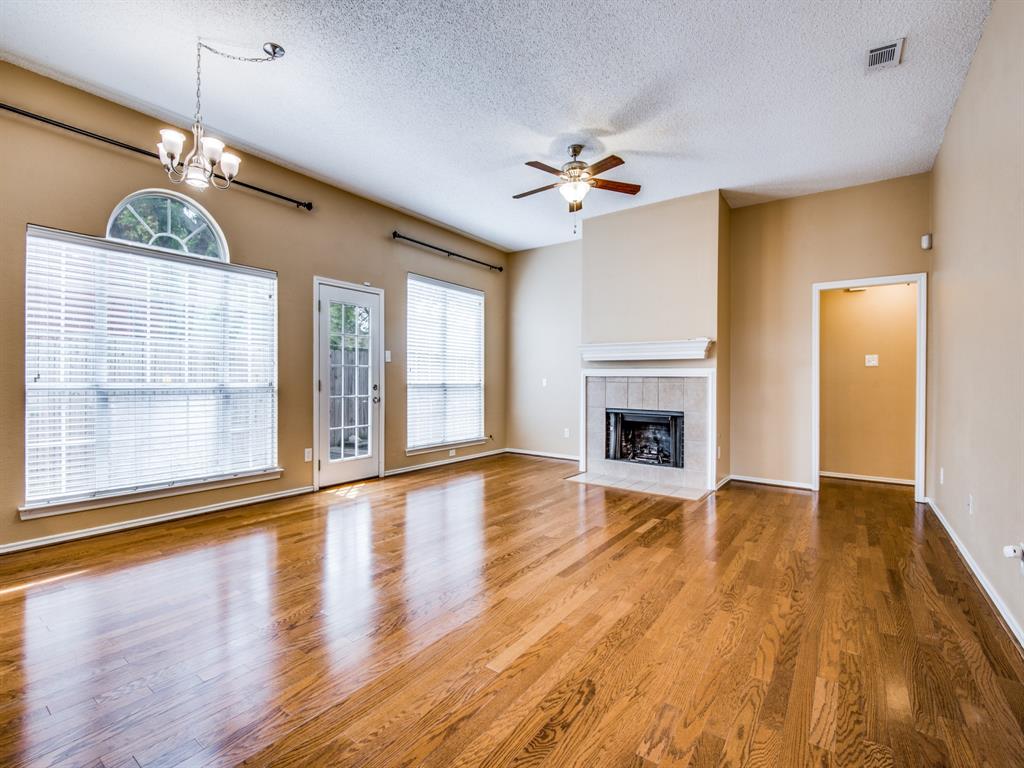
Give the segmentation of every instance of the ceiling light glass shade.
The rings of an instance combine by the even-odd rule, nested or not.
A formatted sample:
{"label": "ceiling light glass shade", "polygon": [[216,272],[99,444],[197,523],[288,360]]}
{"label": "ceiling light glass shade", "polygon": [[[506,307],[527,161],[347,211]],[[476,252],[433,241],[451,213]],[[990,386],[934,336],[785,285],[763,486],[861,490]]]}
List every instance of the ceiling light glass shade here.
{"label": "ceiling light glass shade", "polygon": [[218,139],[211,137],[203,137],[201,141],[201,147],[203,154],[212,165],[216,165],[220,161],[224,148],[224,142]]}
{"label": "ceiling light glass shade", "polygon": [[224,177],[230,181],[237,175],[240,164],[240,158],[236,155],[229,152],[224,152],[220,157],[219,167]]}
{"label": "ceiling light glass shade", "polygon": [[209,185],[209,179],[208,172],[203,160],[197,157],[188,166],[185,177],[186,184],[199,189],[206,189]]}
{"label": "ceiling light glass shade", "polygon": [[578,181],[574,182],[568,182],[563,184],[558,187],[560,193],[566,201],[573,203],[577,203],[582,201],[590,190],[590,184],[584,181]]}
{"label": "ceiling light glass shade", "polygon": [[160,131],[162,148],[166,154],[174,158],[179,158],[184,147],[185,137],[181,132],[171,129],[163,129]]}
{"label": "ceiling light glass shade", "polygon": [[172,164],[170,159],[162,142],[159,142],[157,146],[160,160],[161,164],[166,168],[170,167]]}

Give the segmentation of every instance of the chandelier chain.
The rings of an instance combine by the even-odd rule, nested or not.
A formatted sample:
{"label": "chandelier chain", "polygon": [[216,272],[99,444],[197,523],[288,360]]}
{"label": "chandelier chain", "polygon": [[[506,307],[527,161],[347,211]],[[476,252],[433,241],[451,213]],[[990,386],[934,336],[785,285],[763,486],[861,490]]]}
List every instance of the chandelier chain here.
{"label": "chandelier chain", "polygon": [[196,99],[195,122],[201,123],[201,57],[203,49],[207,50],[214,54],[230,60],[248,63],[263,63],[273,61],[278,57],[268,54],[262,57],[248,57],[240,56],[228,53],[215,48],[201,41],[197,41],[196,56]]}

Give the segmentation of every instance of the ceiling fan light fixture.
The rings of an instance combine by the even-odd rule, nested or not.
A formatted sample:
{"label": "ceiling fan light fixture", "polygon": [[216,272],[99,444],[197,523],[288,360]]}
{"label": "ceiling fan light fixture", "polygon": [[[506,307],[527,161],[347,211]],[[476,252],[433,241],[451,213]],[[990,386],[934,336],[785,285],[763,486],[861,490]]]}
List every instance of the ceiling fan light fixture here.
{"label": "ceiling fan light fixture", "polygon": [[585,181],[572,181],[561,184],[558,188],[560,193],[567,202],[572,203],[581,203],[591,188],[589,182]]}

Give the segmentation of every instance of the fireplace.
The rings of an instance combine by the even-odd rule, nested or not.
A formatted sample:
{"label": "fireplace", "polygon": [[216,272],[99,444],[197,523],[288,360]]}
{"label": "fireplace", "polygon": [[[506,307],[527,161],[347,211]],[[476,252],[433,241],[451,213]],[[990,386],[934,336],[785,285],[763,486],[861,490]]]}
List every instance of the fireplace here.
{"label": "fireplace", "polygon": [[683,457],[684,413],[672,411],[607,408],[606,459],[644,464],[680,468],[684,466]]}

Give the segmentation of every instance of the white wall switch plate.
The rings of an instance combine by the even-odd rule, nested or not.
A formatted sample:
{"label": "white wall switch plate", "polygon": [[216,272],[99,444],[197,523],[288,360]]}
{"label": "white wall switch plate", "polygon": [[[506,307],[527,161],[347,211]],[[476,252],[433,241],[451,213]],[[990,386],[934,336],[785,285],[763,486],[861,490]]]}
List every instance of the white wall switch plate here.
{"label": "white wall switch plate", "polygon": [[547,378],[542,378],[541,382],[541,386],[544,388],[548,387],[547,386]]}
{"label": "white wall switch plate", "polygon": [[865,367],[879,367],[879,356],[876,354],[866,354],[865,357]]}
{"label": "white wall switch plate", "polygon": [[944,468],[940,466],[939,475],[939,481],[940,485],[944,485]]}
{"label": "white wall switch plate", "polygon": [[570,431],[569,427],[565,427],[563,431],[563,437],[565,438],[569,438],[570,436]]}
{"label": "white wall switch plate", "polygon": [[391,351],[389,350],[385,350],[384,352],[385,362],[390,364],[391,360]]}
{"label": "white wall switch plate", "polygon": [[312,462],[312,448],[306,448],[304,451],[304,462]]}
{"label": "white wall switch plate", "polygon": [[969,516],[974,516],[974,508],[973,495],[969,493],[967,503],[967,509]]}

